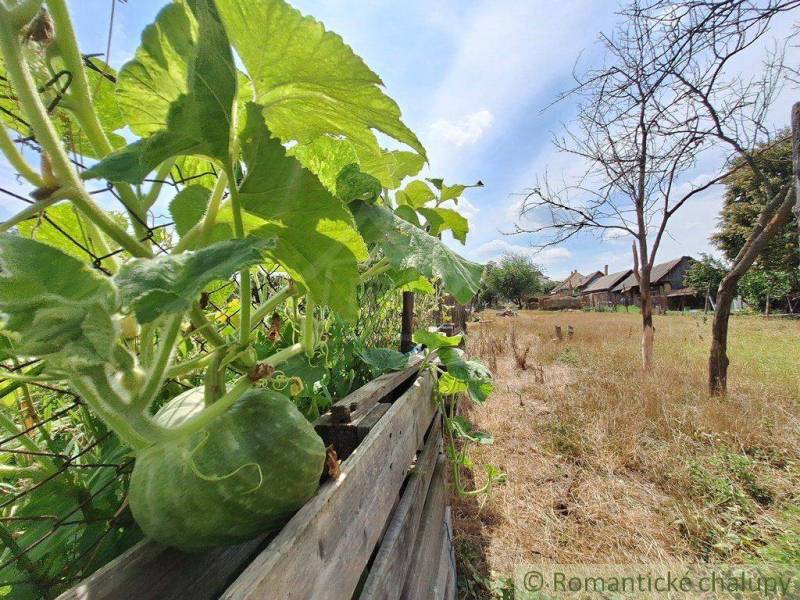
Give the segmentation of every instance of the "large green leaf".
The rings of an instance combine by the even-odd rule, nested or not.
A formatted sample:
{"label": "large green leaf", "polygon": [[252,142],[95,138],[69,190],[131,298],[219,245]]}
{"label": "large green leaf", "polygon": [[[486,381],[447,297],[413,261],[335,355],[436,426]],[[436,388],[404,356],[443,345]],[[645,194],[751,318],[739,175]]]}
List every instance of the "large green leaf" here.
{"label": "large green leaf", "polygon": [[46,209],[40,219],[30,219],[22,222],[17,226],[21,236],[39,241],[55,247],[70,255],[87,262],[91,260],[90,252],[99,255],[82,222],[74,206],[68,202],[64,202]]}
{"label": "large green leaf", "polygon": [[[108,156],[82,174],[86,178],[102,178],[140,184],[148,174],[167,158],[184,155],[200,155],[224,163],[228,162],[233,110],[237,89],[237,74],[230,45],[212,0],[187,0],[170,5],[159,13],[155,23],[145,30],[142,47],[138,50],[135,58],[122,69],[120,88],[120,102],[133,130],[148,136]],[[166,107],[166,122],[162,118]]]}
{"label": "large green leaf", "polygon": [[396,350],[388,348],[366,348],[358,351],[358,355],[361,360],[368,365],[373,376],[376,377],[390,371],[398,371],[404,369],[408,363],[408,356]]}
{"label": "large green leaf", "polygon": [[10,335],[17,351],[22,355],[46,358],[48,365],[59,370],[79,369],[108,362],[118,335],[111,317],[118,308],[117,293],[110,280],[83,262],[51,246],[11,234],[0,234],[0,312],[5,318],[4,332]]}
{"label": "large green leaf", "polygon": [[209,189],[199,185],[191,185],[181,190],[170,202],[169,209],[175,225],[176,230],[180,236],[184,236],[189,230],[201,220],[208,205],[211,193]]}
{"label": "large green leaf", "polygon": [[443,333],[435,331],[418,330],[412,334],[412,341],[416,344],[420,344],[425,346],[431,350],[448,347],[457,347],[463,342],[463,335],[448,336]]}
{"label": "large green leaf", "polygon": [[451,250],[439,239],[430,235],[418,227],[398,217],[388,208],[357,201],[350,205],[362,235],[367,242],[379,246],[395,268],[414,268],[423,276],[441,278],[447,290],[461,303],[468,303],[478,291],[483,271],[483,266],[465,259]]}
{"label": "large green leaf", "polygon": [[322,135],[344,136],[353,144],[360,159],[372,160],[383,156],[373,130],[377,130],[406,144],[424,156],[425,151],[418,139],[402,122],[397,104],[382,92],[381,81],[337,34],[325,30],[322,24],[310,17],[306,17],[282,0],[217,0],[217,5],[231,41],[253,81],[256,101],[267,108],[264,115],[270,130],[284,142],[295,141],[301,144],[311,143]]}
{"label": "large green leaf", "polygon": [[469,225],[467,219],[453,209],[437,207],[435,208],[424,208],[417,208],[417,212],[425,217],[430,228],[430,233],[435,236],[446,230],[450,230],[454,238],[464,244],[466,241],[466,236],[469,230]]}
{"label": "large green leaf", "polygon": [[[283,266],[291,276],[309,289],[317,302],[327,305],[346,318],[354,318],[358,313],[355,292],[359,278],[358,262],[368,258],[368,252],[348,210],[324,188],[318,179],[295,159],[288,156],[279,140],[271,137],[262,117],[262,107],[250,102],[247,107],[246,122],[241,138],[241,143],[247,174],[239,189],[241,204],[248,213],[245,224],[248,233],[276,239],[276,246],[266,254]],[[220,214],[220,221],[230,229],[230,211],[227,206]]]}
{"label": "large green leaf", "polygon": [[405,177],[416,175],[424,165],[425,158],[415,152],[395,150],[381,150],[380,155],[370,154],[360,157],[352,144],[348,140],[325,135],[317,138],[309,144],[300,144],[293,146],[288,153],[297,157],[305,167],[315,173],[329,190],[336,193],[336,183],[342,170],[351,165],[358,165],[361,172],[366,173],[376,178],[384,188],[393,189],[398,188]]}
{"label": "large green leaf", "polygon": [[463,351],[457,348],[447,347],[438,349],[438,356],[447,369],[447,377],[444,384],[446,388],[454,389],[456,387],[451,379],[466,385],[466,390],[470,398],[478,404],[483,404],[493,389],[491,373],[485,366],[476,361],[467,360]]}
{"label": "large green leaf", "polygon": [[131,307],[140,323],[148,323],[163,315],[186,310],[196,301],[207,284],[217,279],[225,279],[237,271],[262,261],[262,254],[273,244],[270,240],[251,238],[223,241],[199,250],[175,255],[165,255],[150,259],[134,259],[123,265],[114,279],[120,291],[123,305]]}
{"label": "large green leaf", "polygon": [[361,162],[361,170],[371,174],[380,180],[383,186],[389,189],[397,189],[404,178],[417,175],[424,165],[425,157],[414,152],[398,150],[390,151],[384,149],[380,156],[367,156]]}
{"label": "large green leaf", "polygon": [[415,209],[422,207],[428,201],[435,199],[435,195],[428,185],[424,181],[418,180],[413,180],[404,189],[397,192],[396,197],[398,204],[403,205],[407,205]]}

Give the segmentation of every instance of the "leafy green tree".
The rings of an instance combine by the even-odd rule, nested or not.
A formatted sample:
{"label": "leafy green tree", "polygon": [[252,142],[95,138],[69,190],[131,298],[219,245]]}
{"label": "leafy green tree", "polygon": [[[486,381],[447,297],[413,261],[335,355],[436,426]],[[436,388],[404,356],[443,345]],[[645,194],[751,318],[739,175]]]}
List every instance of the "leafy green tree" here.
{"label": "leafy green tree", "polygon": [[752,269],[739,281],[739,290],[744,300],[751,307],[763,310],[769,315],[771,305],[777,300],[785,298],[792,290],[792,283],[793,277],[785,271],[757,269]]}
{"label": "leafy green tree", "polygon": [[488,293],[496,297],[504,298],[515,303],[519,308],[523,308],[525,301],[532,296],[542,293],[544,288],[544,278],[541,270],[529,256],[508,253],[504,255],[492,268],[487,270],[485,279]]}
{"label": "leafy green tree", "polygon": [[[736,170],[725,179],[726,191],[718,229],[712,237],[713,244],[720,249],[727,260],[733,261],[747,241],[767,201],[763,191],[762,180],[757,177],[752,168],[744,167]],[[800,291],[800,278],[797,271],[800,266],[800,247],[797,233],[798,225],[796,217],[791,215],[759,254],[751,270],[780,271],[789,275],[793,291]],[[788,129],[779,133],[783,140],[772,145],[761,145],[752,157],[763,177],[768,178],[777,188],[790,184],[792,179],[792,146]],[[734,166],[739,166],[743,159],[738,159]]]}
{"label": "leafy green tree", "polygon": [[707,294],[715,299],[717,290],[721,281],[728,269],[723,261],[719,260],[708,254],[702,253],[700,260],[695,262],[687,272],[684,280],[686,285],[693,288],[699,293]]}

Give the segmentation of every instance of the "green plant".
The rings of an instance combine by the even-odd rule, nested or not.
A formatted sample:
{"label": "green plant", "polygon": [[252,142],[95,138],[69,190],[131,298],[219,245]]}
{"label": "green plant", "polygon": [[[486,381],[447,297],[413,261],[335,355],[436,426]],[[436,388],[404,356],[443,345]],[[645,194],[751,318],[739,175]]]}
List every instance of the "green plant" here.
{"label": "green plant", "polygon": [[502,257],[498,263],[487,269],[485,277],[485,287],[490,297],[499,297],[514,302],[520,309],[524,307],[524,302],[531,297],[544,291],[544,277],[541,270],[530,257],[523,255],[507,254]]}
{"label": "green plant", "polygon": [[701,253],[701,259],[693,263],[685,275],[684,282],[686,286],[694,288],[699,293],[715,297],[720,283],[728,270],[725,264],[721,261],[708,254]]}
{"label": "green plant", "polygon": [[467,490],[462,481],[462,470],[474,470],[474,464],[468,455],[471,444],[488,445],[493,443],[493,437],[488,433],[477,430],[469,420],[458,412],[458,397],[464,394],[477,405],[483,405],[493,389],[491,373],[479,362],[466,359],[464,352],[458,348],[463,339],[461,335],[447,336],[441,333],[421,330],[413,334],[413,341],[426,347],[422,369],[428,369],[436,379],[435,396],[444,418],[445,428],[446,452],[452,466],[453,484],[457,493],[464,496],[481,496],[484,501],[491,496],[492,487],[506,481],[506,475],[493,465],[484,463],[485,482],[482,486]]}
{"label": "green plant", "polygon": [[[145,533],[167,544],[193,550],[238,540],[278,526],[314,492],[322,471],[323,445],[297,410],[312,418],[330,401],[330,388],[346,393],[356,379],[353,358],[367,349],[339,335],[359,316],[358,290],[377,277],[389,277],[392,287],[432,290],[433,279],[463,303],[477,292],[483,268],[458,256],[437,237],[446,228],[463,243],[467,221],[450,207],[468,185],[445,185],[441,179],[400,184],[423,168],[425,149],[400,119],[399,107],[379,88],[380,80],[340,38],[280,0],[177,0],[167,5],[144,33],[134,59],[115,74],[108,66],[87,68],[78,48],[65,0],[28,0],[0,3],[0,48],[7,106],[18,110],[25,119],[11,118],[12,110],[0,112],[0,148],[14,168],[35,187],[33,204],[0,225],[0,312],[9,358],[19,359],[20,368],[2,371],[2,377],[18,383],[65,382],[136,457],[129,497],[133,513]],[[175,173],[192,180],[169,203],[175,230],[165,233],[148,225],[148,214],[162,192],[164,180]],[[10,460],[1,475],[29,488],[50,467],[35,455],[31,462]],[[108,180],[126,213],[106,211],[92,198],[85,181]],[[28,164],[10,139],[9,129],[36,140],[44,156],[40,171]],[[73,231],[91,259],[48,230],[29,224],[45,213],[59,231]],[[389,151],[381,148],[373,131],[381,131],[410,149]],[[264,268],[283,272],[282,286],[272,290],[262,282]],[[60,91],[47,84],[54,74],[69,72],[69,87]],[[93,160],[83,173],[75,168],[69,151]],[[125,127],[138,138],[129,143],[117,133]]]}

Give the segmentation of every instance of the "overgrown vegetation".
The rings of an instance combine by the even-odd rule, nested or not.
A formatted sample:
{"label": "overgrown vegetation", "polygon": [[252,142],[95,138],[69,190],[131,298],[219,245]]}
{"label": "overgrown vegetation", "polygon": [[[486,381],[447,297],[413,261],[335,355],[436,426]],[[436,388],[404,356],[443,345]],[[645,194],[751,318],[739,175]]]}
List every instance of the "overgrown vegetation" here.
{"label": "overgrown vegetation", "polygon": [[[32,189],[26,206],[0,225],[0,355],[2,452],[1,456],[0,594],[22,599],[52,597],[144,534],[164,544],[191,551],[239,542],[278,528],[316,492],[326,461],[326,448],[310,424],[329,404],[376,374],[405,367],[407,356],[373,345],[393,342],[396,307],[383,301],[406,289],[434,295],[440,289],[466,304],[477,292],[484,267],[461,257],[440,241],[446,229],[463,244],[469,228],[456,203],[467,186],[414,178],[426,162],[426,152],[372,72],[341,38],[281,0],[177,0],[167,5],[145,31],[135,57],[119,71],[80,53],[65,0],[0,2],[0,151]],[[428,347],[426,366],[438,378],[437,396],[443,400],[462,393],[482,404],[492,389],[489,371],[453,347],[460,342],[421,330],[419,337]],[[462,417],[446,415],[455,478],[466,466],[469,441],[491,441]],[[169,188],[169,221],[157,223],[152,209]],[[463,494],[481,495],[502,477],[488,468],[489,484],[477,489],[458,485]],[[391,137],[402,150],[383,149],[375,132]],[[106,210],[93,192],[106,193],[116,210]],[[433,363],[437,356],[448,368],[446,375]]]}
{"label": "overgrown vegetation", "polygon": [[[486,363],[496,365],[495,392],[491,408],[474,407],[468,414],[478,427],[494,432],[495,445],[476,449],[473,459],[491,461],[513,477],[495,492],[496,500],[482,509],[465,499],[453,498],[464,598],[502,598],[502,583],[512,576],[514,567],[525,563],[584,563],[743,562],[780,561],[797,565],[800,536],[800,404],[800,367],[795,349],[800,345],[800,322],[735,316],[731,324],[732,378],[726,401],[708,396],[703,382],[710,322],[701,316],[656,316],[658,365],[651,377],[640,380],[637,354],[638,315],[572,312],[559,314],[523,311],[515,318],[501,318],[485,312],[480,323],[471,325],[468,351]],[[518,344],[532,347],[528,362],[544,366],[542,379],[531,369],[521,371],[508,344],[513,332]],[[559,342],[551,335],[555,324],[575,327],[574,337]]]}

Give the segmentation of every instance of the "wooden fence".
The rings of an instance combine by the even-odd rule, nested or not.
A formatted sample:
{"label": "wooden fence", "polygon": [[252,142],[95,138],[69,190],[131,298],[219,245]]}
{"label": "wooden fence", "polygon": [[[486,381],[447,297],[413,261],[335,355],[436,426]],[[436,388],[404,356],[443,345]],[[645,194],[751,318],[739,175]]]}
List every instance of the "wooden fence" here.
{"label": "wooden fence", "polygon": [[444,456],[442,452],[441,417],[432,400],[432,375],[418,374],[419,362],[403,371],[383,375],[339,402],[314,424],[326,443],[333,443],[344,457],[338,479],[325,481],[312,499],[277,533],[234,546],[190,555],[147,541],[142,542],[60,596],[59,600],[159,599],[296,600],[454,600],[456,583]]}

